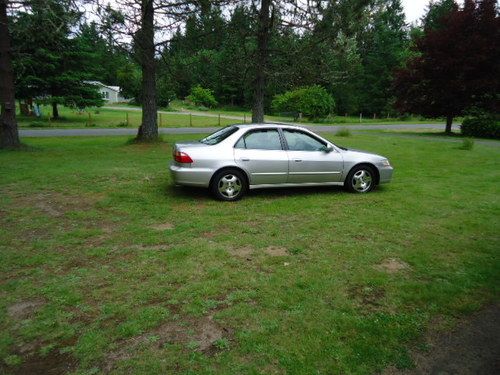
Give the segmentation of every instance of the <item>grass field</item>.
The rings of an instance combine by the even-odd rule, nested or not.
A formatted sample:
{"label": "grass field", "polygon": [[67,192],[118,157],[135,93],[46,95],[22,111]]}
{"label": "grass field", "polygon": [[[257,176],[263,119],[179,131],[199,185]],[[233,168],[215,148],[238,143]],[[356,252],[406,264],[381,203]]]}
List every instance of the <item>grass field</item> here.
{"label": "grass field", "polygon": [[[43,117],[39,119],[32,117],[22,116],[18,116],[18,122],[21,127],[40,128],[54,127],[61,128],[81,128],[92,127],[105,128],[128,127],[132,127],[137,128],[141,122],[141,112],[125,107],[121,110],[115,110],[104,108],[100,108],[81,112],[65,107],[60,107],[60,113],[61,119],[57,120],[50,120],[48,116],[52,113],[47,105],[42,108]],[[159,115],[158,124],[162,127],[211,127],[224,126],[238,122],[230,119],[220,118],[220,125],[218,117],[198,116],[191,116],[184,114],[178,114],[170,112]]]}
{"label": "grass field", "polygon": [[[21,127],[44,128],[48,127],[67,128],[100,127],[128,127],[139,127],[141,120],[141,113],[135,109],[139,107],[123,104],[115,104],[111,106],[122,109],[94,108],[81,112],[61,106],[60,111],[61,120],[50,120],[51,110],[50,106],[42,106],[42,118],[37,118],[18,115],[18,122]],[[245,121],[251,123],[251,112],[241,111],[228,108],[200,111],[194,106],[182,106],[182,102],[176,102],[167,112],[159,114],[158,123],[160,127],[208,127],[223,126]],[[380,119],[364,118],[360,121],[359,117],[334,116],[315,123],[309,122],[305,119],[296,123],[312,125],[342,125],[346,126],[360,124],[396,124],[406,123],[410,124],[429,123],[444,123],[443,121],[417,118],[409,118],[404,120],[396,118],[384,118]],[[293,117],[271,116],[264,116],[267,122],[279,121],[286,122],[294,122]],[[175,112],[192,111],[195,115],[191,116]],[[241,117],[239,119],[228,119],[223,116]],[[218,117],[219,113],[221,116],[220,123]]]}
{"label": "grass field", "polygon": [[413,365],[408,351],[417,348],[424,350],[422,338],[427,328],[448,329],[456,319],[499,299],[499,219],[500,147],[478,144],[470,151],[460,150],[456,144],[418,138],[399,138],[357,134],[338,142],[347,146],[381,153],[389,157],[395,167],[394,181],[367,195],[351,195],[337,188],[256,191],[238,203],[214,202],[204,190],[173,188],[167,170],[173,141],[192,137],[167,137],[164,143],[152,145],[129,145],[124,138],[58,138],[27,139],[28,149],[0,153],[0,372],[24,374],[53,369],[81,374],[113,373],[148,374],[371,374],[392,365],[405,369]]}

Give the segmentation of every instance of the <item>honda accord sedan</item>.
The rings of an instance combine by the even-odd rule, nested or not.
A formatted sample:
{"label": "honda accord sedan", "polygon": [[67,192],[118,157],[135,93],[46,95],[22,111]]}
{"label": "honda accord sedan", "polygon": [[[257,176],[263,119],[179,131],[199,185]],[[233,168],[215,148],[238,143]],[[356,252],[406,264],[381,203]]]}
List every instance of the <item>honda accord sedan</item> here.
{"label": "honda accord sedan", "polygon": [[170,167],[171,174],[176,185],[205,187],[210,189],[216,198],[226,201],[240,200],[249,189],[277,187],[315,186],[340,185],[354,193],[366,193],[372,190],[376,185],[389,182],[392,178],[393,170],[388,159],[382,156],[366,152],[344,148],[334,144],[309,130],[301,127],[277,124],[247,124],[228,126],[198,141],[176,143],[173,148],[173,160]]}

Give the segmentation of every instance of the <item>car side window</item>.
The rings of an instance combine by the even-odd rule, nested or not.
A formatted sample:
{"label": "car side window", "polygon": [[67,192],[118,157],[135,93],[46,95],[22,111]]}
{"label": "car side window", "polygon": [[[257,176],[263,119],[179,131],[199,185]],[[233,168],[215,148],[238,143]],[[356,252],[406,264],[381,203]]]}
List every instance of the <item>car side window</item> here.
{"label": "car side window", "polygon": [[235,145],[235,148],[251,149],[270,150],[282,150],[282,147],[279,134],[276,129],[263,129],[261,130],[256,130],[250,131],[243,135],[240,139]]}
{"label": "car side window", "polygon": [[326,145],[326,144],[311,136],[303,132],[291,130],[283,129],[283,132],[288,145],[289,150],[296,151],[319,151],[323,149]]}

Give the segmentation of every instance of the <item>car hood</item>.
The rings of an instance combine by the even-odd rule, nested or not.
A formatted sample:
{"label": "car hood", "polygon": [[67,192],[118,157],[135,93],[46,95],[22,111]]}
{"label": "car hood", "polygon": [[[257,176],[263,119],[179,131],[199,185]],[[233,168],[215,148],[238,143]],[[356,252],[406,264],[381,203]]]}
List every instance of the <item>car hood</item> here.
{"label": "car hood", "polygon": [[355,156],[366,156],[368,155],[375,158],[386,159],[384,156],[370,152],[365,151],[361,150],[351,149],[347,149],[343,150],[344,155],[345,154]]}

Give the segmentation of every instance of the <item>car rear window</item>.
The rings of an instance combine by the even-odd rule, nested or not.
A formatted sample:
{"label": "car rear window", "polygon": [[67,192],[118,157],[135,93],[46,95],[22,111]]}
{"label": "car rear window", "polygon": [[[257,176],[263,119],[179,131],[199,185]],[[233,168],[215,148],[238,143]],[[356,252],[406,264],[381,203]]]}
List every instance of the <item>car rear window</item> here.
{"label": "car rear window", "polygon": [[230,126],[219,130],[206,137],[199,141],[202,143],[209,145],[214,145],[219,143],[234,133],[238,130],[238,127],[234,126]]}

